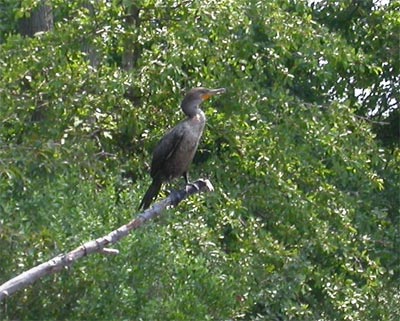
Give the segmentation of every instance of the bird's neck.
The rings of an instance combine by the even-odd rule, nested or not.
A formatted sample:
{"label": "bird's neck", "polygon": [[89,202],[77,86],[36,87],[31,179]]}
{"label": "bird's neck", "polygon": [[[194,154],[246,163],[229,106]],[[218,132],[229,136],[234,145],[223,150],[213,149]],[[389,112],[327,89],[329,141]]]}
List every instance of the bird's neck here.
{"label": "bird's neck", "polygon": [[195,124],[204,124],[206,122],[206,118],[204,113],[201,109],[197,108],[196,114],[195,114],[192,116],[188,116],[188,119],[190,123]]}
{"label": "bird's neck", "polygon": [[187,100],[185,98],[181,105],[181,107],[183,111],[188,117],[188,118],[192,118],[199,114],[203,114],[203,113],[199,107],[199,106],[202,101],[200,100],[185,101]]}

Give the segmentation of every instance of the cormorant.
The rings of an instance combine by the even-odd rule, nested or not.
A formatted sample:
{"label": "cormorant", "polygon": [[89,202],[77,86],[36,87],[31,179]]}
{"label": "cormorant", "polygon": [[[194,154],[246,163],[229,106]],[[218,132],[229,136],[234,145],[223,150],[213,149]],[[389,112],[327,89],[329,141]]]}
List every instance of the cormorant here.
{"label": "cormorant", "polygon": [[162,138],[154,149],[153,154],[150,173],[152,178],[152,182],[141,202],[139,208],[147,209],[152,201],[158,194],[161,187],[162,183],[178,177],[183,176],[187,185],[189,183],[188,178],[188,169],[193,159],[203,132],[206,121],[205,115],[199,107],[202,102],[214,95],[220,94],[225,92],[225,88],[213,89],[209,89],[202,87],[190,89],[181,103],[181,107],[187,118],[173,128]]}

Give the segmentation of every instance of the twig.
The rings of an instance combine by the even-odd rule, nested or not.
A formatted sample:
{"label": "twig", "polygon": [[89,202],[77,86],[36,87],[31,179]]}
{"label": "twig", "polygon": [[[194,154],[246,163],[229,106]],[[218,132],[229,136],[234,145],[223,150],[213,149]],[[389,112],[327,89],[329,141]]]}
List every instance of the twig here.
{"label": "twig", "polygon": [[381,126],[390,124],[389,122],[379,121],[375,121],[370,118],[363,116],[358,115],[354,115],[355,117],[366,121],[373,124],[381,125],[383,125]]}
{"label": "twig", "polygon": [[0,286],[0,301],[8,297],[15,292],[28,286],[44,276],[53,274],[60,271],[65,268],[69,267],[79,259],[94,253],[98,253],[116,255],[120,252],[115,249],[106,248],[106,246],[113,244],[125,237],[133,230],[141,227],[144,223],[161,215],[167,206],[171,205],[175,206],[188,197],[193,194],[203,192],[210,192],[214,190],[209,180],[199,180],[187,186],[183,190],[171,193],[167,198],[157,203],[152,207],[140,214],[137,218],[102,237],[95,240],[89,241],[68,253],[59,255],[53,258],[48,261],[26,271],[1,285]]}

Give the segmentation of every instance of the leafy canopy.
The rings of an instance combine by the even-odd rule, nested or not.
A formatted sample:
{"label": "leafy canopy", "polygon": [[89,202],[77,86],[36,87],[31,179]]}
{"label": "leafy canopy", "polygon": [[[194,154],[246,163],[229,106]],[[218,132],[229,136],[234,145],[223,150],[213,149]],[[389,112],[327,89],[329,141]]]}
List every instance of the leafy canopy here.
{"label": "leafy canopy", "polygon": [[147,171],[151,150],[166,129],[183,117],[178,109],[184,90],[194,86],[227,87],[227,94],[203,105],[209,122],[191,171],[191,177],[209,176],[217,189],[212,196],[194,198],[118,245],[121,254],[116,257],[94,257],[76,264],[72,269],[46,279],[10,297],[0,311],[5,320],[57,319],[218,320],[391,320],[398,316],[398,231],[399,151],[391,129],[374,126],[367,119],[373,110],[380,121],[397,114],[393,102],[398,102],[398,56],[396,32],[399,27],[398,0],[383,7],[373,7],[370,1],[323,1],[313,5],[300,1],[279,0],[269,1],[80,1],[66,2],[48,0],[54,20],[53,29],[30,38],[18,34],[19,21],[29,18],[42,2],[24,0],[18,5],[0,3],[0,160],[0,273],[2,282],[33,266],[107,232],[130,220],[149,182]]}

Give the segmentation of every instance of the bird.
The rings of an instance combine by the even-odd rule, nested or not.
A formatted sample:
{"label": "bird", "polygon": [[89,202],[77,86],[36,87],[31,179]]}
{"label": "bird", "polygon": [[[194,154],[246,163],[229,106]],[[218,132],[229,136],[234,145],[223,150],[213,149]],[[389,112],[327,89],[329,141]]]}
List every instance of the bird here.
{"label": "bird", "polygon": [[201,87],[197,87],[188,91],[181,104],[181,108],[186,118],[170,130],[163,136],[154,149],[151,163],[150,174],[152,178],[152,182],[145,194],[140,204],[138,209],[146,210],[157,196],[163,183],[168,182],[176,178],[183,176],[187,185],[189,184],[188,171],[190,165],[194,157],[206,123],[206,118],[204,113],[200,108],[201,103],[213,96],[227,92],[225,88],[211,89]]}

